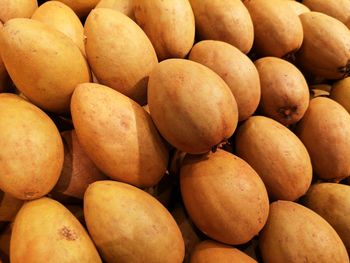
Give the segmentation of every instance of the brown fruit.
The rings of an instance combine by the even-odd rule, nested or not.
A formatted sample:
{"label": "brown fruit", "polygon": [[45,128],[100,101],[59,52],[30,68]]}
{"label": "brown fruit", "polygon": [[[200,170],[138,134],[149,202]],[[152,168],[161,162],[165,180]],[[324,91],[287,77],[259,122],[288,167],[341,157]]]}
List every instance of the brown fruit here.
{"label": "brown fruit", "polygon": [[135,0],[100,0],[96,6],[95,8],[109,8],[122,13],[126,15],[132,19],[135,20],[134,15],[134,6],[133,1]]}
{"label": "brown fruit", "polygon": [[61,2],[62,2],[70,7],[79,17],[83,17],[88,15],[93,8],[98,4],[100,0],[57,0]]}
{"label": "brown fruit", "polygon": [[0,0],[0,20],[3,24],[4,23],[11,19],[16,18],[30,18],[34,12],[38,7],[38,5],[37,0]]}
{"label": "brown fruit", "polygon": [[296,1],[290,0],[286,1],[285,0],[285,4],[299,16],[299,15],[303,13],[310,12],[310,9],[308,7],[303,4]]}
{"label": "brown fruit", "polygon": [[261,88],[261,95],[260,106],[263,114],[285,125],[293,124],[299,121],[305,113],[309,104],[309,91],[307,83],[302,73],[292,64],[282,59],[273,57],[265,57],[255,61],[255,65],[259,73]]}
{"label": "brown fruit", "polygon": [[337,82],[332,85],[332,88],[330,94],[330,98],[334,100],[340,104],[350,113],[350,77],[348,77],[344,79]]}
{"label": "brown fruit", "polygon": [[12,222],[14,219],[19,209],[20,209],[24,202],[23,200],[20,200],[8,194],[1,191],[0,192],[0,222]]}

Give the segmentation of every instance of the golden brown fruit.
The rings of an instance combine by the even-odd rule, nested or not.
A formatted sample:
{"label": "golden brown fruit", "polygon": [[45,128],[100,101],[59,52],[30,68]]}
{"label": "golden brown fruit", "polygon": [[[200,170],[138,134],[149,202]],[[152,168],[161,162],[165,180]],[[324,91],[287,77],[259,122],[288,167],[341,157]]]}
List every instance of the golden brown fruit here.
{"label": "golden brown fruit", "polygon": [[23,200],[20,200],[8,194],[1,191],[0,192],[0,222],[12,222],[14,219],[18,211],[24,203]]}
{"label": "golden brown fruit", "polygon": [[314,172],[318,177],[325,180],[336,179],[341,179],[350,176],[350,115],[340,104],[330,99],[322,97],[318,97],[311,100],[310,105],[303,118],[297,125],[296,133],[306,147],[310,155]]}
{"label": "golden brown fruit", "polygon": [[80,143],[88,155],[98,168],[108,176],[116,180],[126,182],[141,187],[147,187],[156,185],[165,173],[168,161],[168,153],[163,142],[156,129],[149,114],[138,104],[122,94],[110,88],[99,84],[90,83],[86,83],[77,86],[73,94],[72,99],[71,109],[74,126]]}
{"label": "golden brown fruit", "polygon": [[302,73],[292,64],[282,59],[273,57],[265,57],[255,61],[255,65],[259,73],[261,89],[261,95],[260,106],[263,114],[285,125],[293,124],[299,121],[305,113],[309,104],[309,89],[306,81]]}
{"label": "golden brown fruit", "polygon": [[340,104],[350,113],[350,77],[348,77],[344,79],[337,82],[332,85],[332,88],[330,92],[330,98],[334,100]]}
{"label": "golden brown fruit", "polygon": [[150,73],[157,64],[157,58],[153,47],[147,36],[137,24],[125,15],[117,11],[105,8],[99,8],[92,11],[85,22],[86,46],[87,57],[93,71],[100,83],[108,86],[120,92],[143,105],[147,103],[147,87],[148,77]]}
{"label": "golden brown fruit", "polygon": [[134,20],[134,6],[133,1],[135,0],[100,0],[98,4],[97,3],[96,8],[109,8],[122,13]]}
{"label": "golden brown fruit", "polygon": [[55,185],[59,177],[62,167],[64,154],[62,141],[59,133],[55,125],[52,121],[45,113],[35,106],[16,95],[4,93],[0,95],[0,138],[4,138],[0,142],[0,187],[4,192],[8,193],[17,198],[25,200],[38,198],[47,194]]}
{"label": "golden brown fruit", "polygon": [[93,8],[98,4],[99,0],[57,0],[67,5],[80,17],[84,17],[88,15]]}
{"label": "golden brown fruit", "polygon": [[190,4],[188,0],[155,0],[151,1],[147,0],[134,0],[134,14],[136,21],[150,39],[155,49],[159,60],[163,60],[169,58],[184,58],[193,46],[195,33],[195,22],[193,12]]}
{"label": "golden brown fruit", "polygon": [[204,233],[208,236],[218,241],[233,245],[246,243],[254,237],[263,227],[267,219],[269,208],[269,203],[266,189],[262,181],[258,175],[246,162],[230,153],[219,149],[214,153],[210,153],[206,155],[190,155],[186,156],[181,169],[180,182],[182,196],[186,209],[196,226]]}
{"label": "golden brown fruit", "polygon": [[237,125],[238,117],[237,104],[231,91],[225,82],[214,72],[208,68],[198,63],[192,61],[181,59],[169,59],[158,64],[150,75],[148,90],[148,102],[150,111],[153,121],[164,138],[171,144],[182,151],[195,154],[207,152],[229,138],[233,133]]}
{"label": "golden brown fruit", "polygon": [[310,9],[306,6],[304,4],[291,0],[287,0],[289,1],[285,1],[285,4],[299,16],[299,15],[303,13],[310,12]]}
{"label": "golden brown fruit", "polygon": [[248,53],[252,47],[254,38],[254,29],[252,20],[248,11],[241,0],[228,0],[224,1],[220,0],[190,0],[191,5],[195,16],[196,29],[199,37],[201,39],[217,40],[226,42],[234,46],[244,53]]}
{"label": "golden brown fruit", "polygon": [[252,61],[238,49],[231,45],[224,42],[212,40],[203,40],[205,41],[198,42],[192,49],[189,55],[189,59],[207,66],[215,72],[224,80],[231,90],[237,102],[239,117],[239,121],[245,120],[254,113],[259,104],[261,91],[260,90],[260,83],[258,71]]}
{"label": "golden brown fruit", "polygon": [[338,263],[349,263],[349,258],[346,249],[340,238],[334,229],[320,216],[315,213],[311,210],[296,203],[288,201],[278,201],[271,204],[269,216],[267,223],[260,235],[259,245],[264,263],[280,262],[297,263],[303,262],[314,263],[327,263],[331,262]]}
{"label": "golden brown fruit", "polygon": [[21,263],[25,262],[30,263],[42,263],[46,262],[59,263],[65,262],[70,263],[76,262],[97,263],[102,262],[94,245],[87,232],[71,212],[58,202],[48,198],[42,198],[37,200],[31,201],[23,205],[16,217],[13,227],[10,246],[10,259],[12,263]]}
{"label": "golden brown fruit", "polygon": [[84,210],[85,218],[89,232],[92,237],[102,256],[108,262],[116,262],[127,263],[131,262],[138,263],[146,262],[159,263],[181,263],[184,256],[184,242],[179,229],[175,221],[169,212],[152,196],[137,188],[127,184],[111,181],[99,181],[90,185],[85,194],[84,199]]}
{"label": "golden brown fruit", "polygon": [[0,0],[0,20],[3,24],[4,23],[13,18],[30,18],[34,12],[38,7],[38,5],[37,0]]}

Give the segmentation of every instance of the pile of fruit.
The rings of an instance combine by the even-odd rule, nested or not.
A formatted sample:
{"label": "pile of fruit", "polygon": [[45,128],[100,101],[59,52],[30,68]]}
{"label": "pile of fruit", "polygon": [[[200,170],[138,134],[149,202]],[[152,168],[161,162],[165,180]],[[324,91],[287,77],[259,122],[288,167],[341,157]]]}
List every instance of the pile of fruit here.
{"label": "pile of fruit", "polygon": [[227,262],[300,263],[349,263],[350,243],[350,32],[350,1],[346,0],[242,0],[69,0],[49,1],[25,0],[0,0],[0,262],[23,263],[223,263]]}

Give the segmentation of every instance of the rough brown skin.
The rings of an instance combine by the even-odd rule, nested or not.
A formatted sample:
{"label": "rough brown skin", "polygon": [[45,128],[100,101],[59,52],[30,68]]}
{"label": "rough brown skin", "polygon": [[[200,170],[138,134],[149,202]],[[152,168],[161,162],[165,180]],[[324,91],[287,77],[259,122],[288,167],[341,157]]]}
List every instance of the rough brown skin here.
{"label": "rough brown skin", "polygon": [[281,0],[244,0],[243,2],[247,8],[251,16],[254,27],[254,47],[258,53],[264,56],[268,56],[283,57],[299,49],[303,40],[303,29],[299,19],[296,13],[290,11],[290,8]]}
{"label": "rough brown skin", "polygon": [[299,121],[305,113],[309,104],[309,89],[306,81],[302,73],[292,64],[282,59],[273,57],[265,57],[258,60],[254,63],[259,73],[260,78],[261,92],[260,108],[265,115],[285,125],[293,124]]}
{"label": "rough brown skin", "polygon": [[293,201],[305,194],[311,184],[312,176],[312,169],[310,157],[305,147],[296,135],[287,128],[272,119],[261,116],[254,116],[250,118],[239,128],[236,139],[236,151],[238,156],[242,158],[250,164],[263,180],[270,197],[275,200],[288,200]]}
{"label": "rough brown skin", "polygon": [[285,4],[297,14],[298,16],[303,13],[310,12],[310,9],[306,6],[301,3],[291,0],[287,0],[289,1],[285,1]]}
{"label": "rough brown skin", "polygon": [[135,20],[134,13],[134,6],[133,1],[135,0],[101,0],[96,6],[95,8],[108,8],[121,12],[129,17],[134,20]]}
{"label": "rough brown skin", "polygon": [[148,90],[148,102],[151,115],[153,120],[159,131],[166,140],[175,147],[182,151],[195,154],[207,152],[229,138],[233,133],[237,125],[238,117],[237,104],[231,91],[225,82],[214,72],[208,68],[198,63],[192,61],[181,59],[169,59],[158,64],[150,75]]}
{"label": "rough brown skin", "polygon": [[226,42],[236,47],[244,53],[248,53],[252,47],[254,38],[254,29],[252,20],[248,11],[241,0],[232,0],[228,1],[216,0],[190,0],[191,5],[195,16],[196,29],[200,39],[218,40]]}
{"label": "rough brown skin", "polygon": [[330,94],[330,98],[334,100],[340,104],[350,113],[350,77],[348,77],[333,84],[332,87]]}
{"label": "rough brown skin", "polygon": [[78,139],[75,131],[73,130],[61,133],[65,148],[65,155],[62,172],[58,181],[51,193],[55,197],[72,197],[82,199],[85,191],[90,184],[96,181],[101,180],[106,180],[107,178],[96,166],[88,156],[78,141]]}
{"label": "rough brown skin", "polygon": [[149,74],[158,63],[156,54],[152,44],[140,27],[133,21],[125,15],[112,9],[102,8],[92,10],[85,23],[86,47],[87,57],[92,70],[100,83],[116,90],[136,101],[142,105],[147,104],[147,84]]}
{"label": "rough brown skin", "polygon": [[267,219],[269,209],[267,191],[262,181],[258,175],[246,162],[230,153],[219,149],[214,153],[210,153],[206,155],[190,155],[186,156],[181,169],[180,182],[182,197],[187,211],[196,226],[204,233],[208,236],[218,241],[228,244],[234,245],[246,243],[254,237],[263,227]]}
{"label": "rough brown skin", "polygon": [[92,241],[84,228],[70,211],[58,202],[48,198],[41,198],[27,203],[23,205],[16,217],[13,227],[10,248],[10,261],[14,263],[20,263],[24,262],[33,263],[42,263],[46,262],[59,263],[65,262],[70,263],[80,262],[93,263],[97,263],[102,262],[98,253]]}
{"label": "rough brown skin", "polygon": [[8,194],[1,191],[0,192],[0,222],[9,222],[13,221],[19,209],[20,209],[24,202]]}
{"label": "rough brown skin", "polygon": [[0,189],[5,192],[10,194],[16,198],[26,200],[35,199],[45,195],[54,187],[59,177],[62,167],[64,155],[62,140],[58,131],[55,125],[49,117],[40,109],[16,95],[12,94],[4,93],[0,95],[0,138],[6,138],[0,141]]}
{"label": "rough brown skin", "polygon": [[259,245],[262,255],[264,263],[286,262],[293,263],[307,262],[310,263],[327,263],[331,262],[338,263],[349,263],[349,258],[346,249],[340,238],[334,229],[320,216],[311,210],[296,203],[288,201],[278,201],[271,204],[269,216],[267,223],[260,235]]}
{"label": "rough brown skin", "polygon": [[207,66],[215,72],[224,80],[231,90],[237,102],[239,117],[239,121],[243,121],[253,114],[257,108],[260,100],[261,91],[260,90],[260,83],[258,71],[251,60],[238,49],[231,45],[224,42],[211,40],[203,40],[205,41],[198,42],[192,49],[189,55],[189,59]]}
{"label": "rough brown skin", "polygon": [[306,147],[310,155],[314,172],[319,178],[326,180],[337,179],[339,180],[350,176],[350,115],[340,104],[328,98],[318,97],[311,100],[310,105],[303,118],[298,124],[296,128],[296,133]]}
{"label": "rough brown skin", "polygon": [[88,155],[98,168],[108,176],[116,180],[125,182],[140,187],[148,187],[156,185],[164,175],[168,162],[168,152],[152,121],[150,115],[137,103],[120,93],[103,85],[91,83],[86,83],[77,86],[72,96],[71,109],[74,126],[80,143]]}
{"label": "rough brown skin", "polygon": [[195,22],[194,15],[188,0],[155,0],[151,1],[147,0],[134,0],[134,14],[136,21],[146,34],[151,41],[156,51],[159,61],[169,58],[184,58],[193,46],[195,34]]}
{"label": "rough brown skin", "polygon": [[306,195],[303,199],[303,204],[321,216],[336,230],[343,242],[347,249],[348,253],[350,252],[350,224],[349,220],[350,208],[350,186],[346,185],[339,184],[333,183],[322,183],[313,185],[308,191]]}
{"label": "rough brown skin", "polygon": [[342,22],[348,27],[350,26],[350,2],[346,0],[331,1],[325,0],[303,0],[302,3],[303,4],[313,11],[320,12],[333,17],[337,19]]}
{"label": "rough brown skin", "polygon": [[350,48],[350,31],[345,25],[338,20],[330,16],[317,12],[308,12],[300,15],[299,17],[302,23],[304,31],[304,39],[303,44],[299,51],[296,54],[296,58],[298,63],[301,68],[317,76],[329,79],[339,79],[343,78],[349,74]]}
{"label": "rough brown skin", "polygon": [[74,89],[77,84],[90,81],[90,70],[85,58],[77,46],[64,34],[36,20],[21,18],[17,18],[9,21],[4,25],[0,39],[0,46],[2,59],[11,78],[18,89],[31,101],[36,105],[46,110],[58,113],[64,113],[69,111],[70,99]]}
{"label": "rough brown skin", "polygon": [[38,5],[37,0],[1,0],[0,3],[1,8],[0,11],[0,20],[3,24],[4,23],[13,18],[30,18],[34,12],[38,7]]}
{"label": "rough brown skin", "polygon": [[61,2],[62,2],[70,7],[79,17],[83,17],[87,16],[90,12],[99,2],[99,0],[57,0]]}
{"label": "rough brown skin", "polygon": [[84,199],[84,210],[85,218],[89,232],[100,252],[106,262],[113,262],[117,261],[123,263],[135,262],[136,263],[150,262],[157,263],[182,263],[184,256],[184,242],[179,228],[170,213],[155,198],[141,190],[128,184],[112,181],[99,181],[90,185],[85,194]]}
{"label": "rough brown skin", "polygon": [[258,263],[256,261],[244,253],[237,249],[233,247],[222,244],[215,241],[209,240],[205,240],[196,246],[192,254],[190,263],[218,263],[216,262],[225,263]]}

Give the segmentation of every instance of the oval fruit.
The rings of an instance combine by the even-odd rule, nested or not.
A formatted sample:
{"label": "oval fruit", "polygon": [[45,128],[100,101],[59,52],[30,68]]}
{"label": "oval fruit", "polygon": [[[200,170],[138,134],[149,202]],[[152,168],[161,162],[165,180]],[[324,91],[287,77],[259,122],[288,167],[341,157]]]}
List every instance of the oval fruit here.
{"label": "oval fruit", "polygon": [[350,77],[348,77],[344,79],[336,82],[332,85],[332,88],[330,92],[330,98],[334,100],[340,104],[350,113]]}
{"label": "oval fruit", "polygon": [[264,184],[258,175],[246,162],[230,153],[219,149],[214,153],[210,153],[206,155],[187,155],[181,168],[180,177],[180,184],[183,201],[189,215],[197,227],[208,236],[216,240],[227,244],[236,245],[245,243],[252,239],[263,227],[267,219],[269,208],[269,202],[266,190]]}
{"label": "oval fruit", "polygon": [[198,244],[195,248],[192,254],[190,263],[218,263],[216,262],[225,263],[233,263],[231,262],[240,263],[256,263],[256,261],[244,253],[237,249],[217,242],[210,240],[205,240]]}
{"label": "oval fruit", "polygon": [[42,22],[63,33],[71,39],[79,48],[85,55],[84,38],[84,30],[83,26],[81,22],[73,10],[66,5],[60,2],[56,1],[48,1],[40,6],[34,13],[32,16],[32,19]]}
{"label": "oval fruit", "polygon": [[116,180],[126,182],[141,187],[149,187],[157,184],[165,173],[168,161],[168,153],[163,142],[156,129],[149,114],[138,104],[115,90],[99,84],[87,83],[77,86],[73,94],[71,108],[73,122],[80,143],[96,166],[108,176]]}
{"label": "oval fruit", "polygon": [[14,219],[18,211],[24,203],[23,200],[20,200],[8,194],[1,191],[0,192],[0,222],[12,222]]}
{"label": "oval fruit", "polygon": [[0,138],[4,138],[0,142],[0,189],[5,192],[10,194],[16,198],[25,200],[38,198],[47,194],[55,185],[59,177],[62,168],[63,160],[63,147],[60,135],[55,125],[45,113],[35,106],[16,95],[4,93],[0,95]]}
{"label": "oval fruit", "polygon": [[85,33],[87,38],[86,45],[86,53],[93,72],[101,84],[106,85],[120,92],[143,105],[147,103],[147,84],[149,74],[158,63],[155,51],[146,35],[137,24],[125,15],[119,12],[109,9],[103,8],[99,8],[92,11],[85,22]]}
{"label": "oval fruit", "polygon": [[231,0],[227,1],[215,0],[190,0],[190,1],[195,17],[196,30],[200,39],[218,40],[226,42],[236,47],[244,53],[248,53],[252,47],[254,38],[254,29],[252,20],[248,11],[241,0]]}
{"label": "oval fruit", "polygon": [[50,262],[54,263],[71,262],[78,262],[95,263],[102,262],[96,249],[92,241],[84,228],[69,210],[56,201],[48,198],[42,198],[37,200],[31,201],[23,205],[16,217],[13,227],[10,248],[10,260],[14,263],[20,263],[24,262],[33,263]]}
{"label": "oval fruit", "polygon": [[182,59],[169,59],[158,64],[150,75],[148,89],[148,102],[150,111],[153,121],[164,138],[171,144],[182,151],[195,154],[207,152],[211,149],[229,138],[233,133],[237,125],[238,114],[237,109],[237,104],[229,88],[223,80],[214,72],[208,68],[198,63]]}
{"label": "oval fruit", "polygon": [[292,64],[282,59],[273,57],[265,57],[255,61],[255,65],[259,73],[261,88],[261,94],[260,107],[264,115],[272,118],[285,125],[293,124],[299,121],[305,113],[309,104],[309,90],[308,85],[302,73]]}
{"label": "oval fruit", "polygon": [[293,10],[298,16],[303,13],[310,12],[310,10],[307,6],[303,4],[292,0],[287,0],[289,1],[285,1],[285,4],[287,4],[289,8]]}
{"label": "oval fruit", "polygon": [[314,172],[320,178],[325,180],[336,179],[341,179],[350,176],[350,115],[340,104],[330,99],[322,97],[318,97],[311,100],[310,105],[303,118],[297,125],[296,133],[306,147],[310,155]]}
{"label": "oval fruit", "polygon": [[205,40],[194,45],[189,55],[189,59],[207,66],[215,72],[224,80],[231,90],[237,102],[239,117],[239,121],[245,120],[254,113],[258,106],[260,99],[260,83],[258,71],[251,60],[238,49],[231,45],[224,42],[211,40]]}
{"label": "oval fruit", "polygon": [[139,189],[130,185],[118,182],[108,181],[99,181],[90,185],[85,194],[84,199],[84,212],[87,225],[89,232],[92,237],[102,256],[107,262],[116,262],[127,263],[132,262],[139,263],[143,262],[166,263],[181,263],[184,257],[184,242],[179,229],[175,221],[169,212],[154,198],[150,195]]}
{"label": "oval fruit", "polygon": [[349,253],[350,251],[350,224],[349,220],[350,208],[350,186],[346,185],[339,184],[333,183],[321,183],[312,185],[303,200],[303,204],[321,216],[336,230],[343,242]]}
{"label": "oval fruit", "polygon": [[88,15],[93,8],[98,4],[100,0],[57,0],[61,2],[62,2],[70,7],[79,17],[83,17]]}
{"label": "oval fruit", "polygon": [[288,200],[293,201],[304,195],[310,186],[312,178],[312,167],[309,155],[305,147],[296,135],[279,123],[271,119],[260,116],[253,116],[246,121],[239,129],[236,138],[236,154],[250,164],[263,180],[269,194],[272,199],[277,200]]}
{"label": "oval fruit", "polygon": [[188,0],[179,0],[175,1],[171,0],[155,0],[151,1],[147,0],[134,0],[134,14],[136,21],[148,36],[152,43],[160,61],[169,58],[184,58],[193,46],[195,33],[195,22],[193,12],[190,4]]}
{"label": "oval fruit", "polygon": [[58,113],[69,112],[70,98],[76,85],[90,80],[90,71],[87,62],[78,47],[67,36],[43,23],[31,19],[17,18],[6,23],[2,31],[0,45],[2,58],[9,74],[18,89],[31,101],[38,106],[46,110]]}
{"label": "oval fruit", "polygon": [[11,19],[16,18],[30,18],[34,12],[38,7],[38,3],[37,0],[0,0],[0,19],[2,23],[4,23]]}
{"label": "oval fruit", "polygon": [[330,79],[340,79],[349,74],[350,62],[350,31],[345,25],[338,20],[334,18],[324,14],[316,12],[308,12],[300,15],[299,17],[302,23],[304,31],[304,39],[303,44],[299,51],[296,55],[297,61],[301,68],[317,76]]}
{"label": "oval fruit", "polygon": [[122,13],[134,20],[134,8],[133,1],[135,0],[101,0],[96,6],[95,8],[109,8]]}
{"label": "oval fruit", "polygon": [[298,50],[303,42],[303,29],[300,21],[296,13],[290,11],[290,7],[281,0],[244,0],[243,2],[247,8],[251,16],[254,27],[254,46],[257,52],[264,56],[268,56],[283,57]]}
{"label": "oval fruit", "polygon": [[260,235],[259,246],[262,254],[263,262],[267,263],[278,262],[298,263],[302,262],[317,263],[327,263],[331,262],[338,263],[349,263],[349,258],[346,249],[340,238],[334,229],[320,216],[315,213],[311,210],[296,203],[288,201],[278,201],[271,204],[269,216],[267,223]]}

